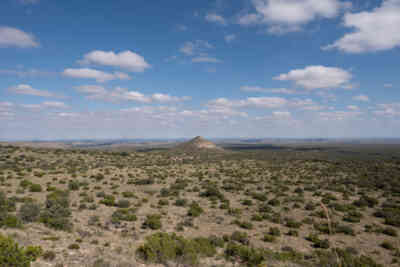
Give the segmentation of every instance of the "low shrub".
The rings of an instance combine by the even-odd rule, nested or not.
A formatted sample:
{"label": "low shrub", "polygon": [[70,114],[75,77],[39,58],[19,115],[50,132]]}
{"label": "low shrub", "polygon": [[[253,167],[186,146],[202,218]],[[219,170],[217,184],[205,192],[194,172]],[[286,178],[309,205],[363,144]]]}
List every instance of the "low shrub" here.
{"label": "low shrub", "polygon": [[38,221],[40,217],[41,207],[40,205],[34,202],[28,202],[23,204],[22,204],[20,208],[18,213],[18,217],[24,222],[27,223],[34,222]]}
{"label": "low shrub", "polygon": [[63,230],[68,231],[72,229],[72,224],[70,220],[71,212],[69,208],[69,196],[68,192],[64,191],[55,191],[47,195],[46,201],[44,210],[40,213],[40,221],[49,227],[53,228],[57,230]]}
{"label": "low shrub", "polygon": [[0,260],[1,266],[8,267],[29,267],[42,253],[41,247],[36,247],[32,246],[24,248],[19,246],[14,240],[9,237],[6,237],[0,234]]}
{"label": "low shrub", "polygon": [[153,214],[151,215],[147,215],[146,219],[142,225],[142,228],[145,229],[149,228],[153,230],[157,230],[161,228],[162,226],[161,219],[161,215],[157,214]]}
{"label": "low shrub", "polygon": [[216,253],[215,245],[209,239],[205,238],[185,239],[185,238],[178,236],[174,233],[170,234],[166,233],[156,233],[146,238],[146,243],[142,245],[137,249],[136,254],[139,258],[147,262],[166,264],[169,262],[178,262],[185,265],[192,266],[198,265],[200,257],[213,257]]}
{"label": "low shrub", "polygon": [[136,215],[135,214],[136,210],[134,209],[119,209],[115,211],[114,211],[111,217],[111,222],[114,223],[118,223],[121,221],[136,221],[137,219]]}
{"label": "low shrub", "polygon": [[197,217],[201,215],[204,211],[198,203],[193,201],[190,205],[189,208],[187,215],[193,217]]}
{"label": "low shrub", "polygon": [[30,192],[42,192],[42,186],[39,184],[31,184],[29,188]]}

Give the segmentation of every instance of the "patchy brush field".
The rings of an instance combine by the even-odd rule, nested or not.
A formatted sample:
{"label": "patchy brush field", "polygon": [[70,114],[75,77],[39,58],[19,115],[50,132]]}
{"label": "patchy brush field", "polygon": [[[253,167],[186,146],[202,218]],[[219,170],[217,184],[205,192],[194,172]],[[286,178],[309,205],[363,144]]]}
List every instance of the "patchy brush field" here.
{"label": "patchy brush field", "polygon": [[[400,258],[400,161],[398,157],[382,157],[364,158],[356,156],[324,158],[322,153],[305,151],[207,152],[187,153],[175,151],[129,152],[111,152],[95,150],[44,149],[0,146],[0,260],[3,266],[34,266],[88,266],[92,267],[115,266],[356,266],[399,266]],[[18,251],[9,245],[14,241],[21,246]],[[17,253],[16,263],[6,256]]]}

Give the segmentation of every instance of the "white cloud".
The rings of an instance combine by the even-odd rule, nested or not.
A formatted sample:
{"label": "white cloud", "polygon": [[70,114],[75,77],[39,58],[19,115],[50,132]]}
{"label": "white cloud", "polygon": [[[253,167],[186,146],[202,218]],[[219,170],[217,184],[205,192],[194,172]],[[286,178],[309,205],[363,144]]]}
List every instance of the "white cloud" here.
{"label": "white cloud", "polygon": [[209,22],[217,23],[223,25],[227,25],[227,22],[224,17],[215,13],[208,13],[205,17],[205,19]]}
{"label": "white cloud", "polygon": [[317,0],[253,0],[252,3],[255,9],[256,13],[249,13],[239,17],[238,23],[243,25],[258,24],[267,24],[269,27],[269,32],[274,33],[281,33],[300,30],[302,26],[318,18],[333,18],[339,15],[340,10],[349,6],[349,3],[343,3],[338,0],[323,0],[325,1]]}
{"label": "white cloud", "polygon": [[372,112],[377,115],[392,117],[395,116],[400,116],[400,103],[391,103],[389,104],[378,104],[378,106],[379,110]]}
{"label": "white cloud", "polygon": [[136,72],[142,72],[151,67],[145,60],[142,56],[129,50],[118,53],[114,53],[113,51],[104,51],[96,50],[84,55],[83,60],[80,61],[80,63],[85,64],[93,64],[107,66],[118,67],[129,71]]}
{"label": "white cloud", "polygon": [[44,108],[50,108],[61,109],[68,108],[69,106],[62,102],[54,101],[47,101],[40,104],[23,104],[19,105],[23,108],[38,111]]}
{"label": "white cloud", "polygon": [[56,114],[58,115],[58,116],[66,118],[74,118],[79,117],[79,113],[67,112],[61,112]]}
{"label": "white cloud", "polygon": [[257,86],[243,86],[239,89],[242,91],[247,92],[251,92],[268,93],[287,94],[295,94],[296,92],[297,91],[285,88],[264,88]]}
{"label": "white cloud", "polygon": [[353,100],[364,102],[369,102],[369,97],[365,95],[357,95],[359,96],[355,96],[354,95]]}
{"label": "white cloud", "polygon": [[0,111],[3,112],[9,111],[10,109],[14,107],[14,104],[11,102],[0,102]]}
{"label": "white cloud", "polygon": [[284,106],[287,104],[287,100],[283,98],[277,97],[249,97],[248,99],[247,97],[247,101],[246,105],[251,106],[267,108],[276,108]]}
{"label": "white cloud", "polygon": [[132,91],[125,88],[117,87],[112,90],[106,90],[104,87],[96,85],[84,85],[82,86],[74,87],[77,91],[88,95],[88,98],[93,99],[99,99],[109,101],[134,101],[144,103],[149,103],[156,102],[160,103],[177,102],[186,101],[192,99],[186,96],[182,97],[178,97],[167,94],[159,93],[155,93],[151,95],[146,95],[138,91]]}
{"label": "white cloud", "polygon": [[244,26],[261,23],[261,15],[257,14],[246,14],[239,17],[238,22],[239,24]]}
{"label": "white cloud", "polygon": [[286,99],[278,97],[248,97],[247,99],[243,100],[231,100],[224,98],[220,98],[213,100],[208,103],[208,106],[219,107],[247,107],[270,108],[278,108],[284,106],[288,104],[288,102]]}
{"label": "white cloud", "polygon": [[226,34],[224,38],[227,43],[229,43],[233,41],[237,38],[235,34],[228,34],[227,36]]}
{"label": "white cloud", "polygon": [[384,87],[387,88],[392,88],[393,86],[393,84],[389,83],[384,84]]}
{"label": "white cloud", "polygon": [[109,73],[97,70],[88,68],[81,68],[75,69],[69,68],[64,70],[62,74],[67,77],[78,78],[94,79],[98,82],[107,82],[107,81],[119,79],[120,80],[125,80],[130,79],[130,76],[121,72]]}
{"label": "white cloud", "polygon": [[209,42],[202,40],[198,40],[191,42],[192,41],[185,42],[181,48],[180,47],[180,52],[185,53],[183,54],[188,55],[201,54],[210,49],[213,48],[213,44],[212,46]]}
{"label": "white cloud", "polygon": [[320,112],[319,115],[322,120],[331,121],[342,121],[346,120],[355,119],[362,115],[363,113],[359,111],[355,111],[351,110],[353,111],[338,111],[324,112]]}
{"label": "white cloud", "polygon": [[28,109],[33,109],[31,110],[39,109],[43,108],[43,106],[39,104],[21,104],[21,107]]}
{"label": "white cloud", "polygon": [[273,114],[273,116],[280,118],[286,119],[284,118],[289,118],[291,117],[291,113],[287,111],[275,111],[271,113]]}
{"label": "white cloud", "polygon": [[54,108],[66,108],[69,106],[62,102],[52,101],[46,101],[48,102],[44,102],[41,104],[45,107]]}
{"label": "white cloud", "polygon": [[203,56],[198,56],[200,57],[196,57],[192,59],[192,62],[197,63],[218,63],[222,62],[218,59],[213,57]]}
{"label": "white cloud", "polygon": [[135,91],[129,91],[125,89],[121,88],[117,88],[115,91],[111,92],[111,96],[112,96],[118,99],[118,98],[122,100],[127,100],[145,103],[147,103],[151,102],[151,98],[146,96],[143,94],[139,92]]}
{"label": "white cloud", "polygon": [[0,26],[0,47],[14,47],[12,46],[23,48],[34,47],[38,47],[39,43],[35,40],[35,37],[31,34],[25,32],[16,28],[9,27],[5,26]]}
{"label": "white cloud", "polygon": [[78,91],[78,92],[90,94],[104,94],[106,93],[106,89],[104,87],[96,85],[81,85],[83,86],[78,86],[74,88]]}
{"label": "white cloud", "polygon": [[338,68],[333,67],[317,66],[309,66],[303,69],[297,69],[293,70],[286,74],[282,74],[274,78],[275,80],[286,81],[293,81],[297,86],[302,87],[308,90],[317,89],[322,89],[335,88],[342,87],[348,85],[352,78],[352,74],[345,70]]}
{"label": "white cloud", "polygon": [[376,8],[369,12],[365,11],[357,13],[347,13],[344,17],[344,26],[354,30],[350,33],[346,33],[343,37],[332,44],[325,47],[322,49],[338,49],[345,52],[352,53],[359,53],[392,49],[400,46],[400,29],[398,25],[400,25],[400,0],[384,0],[381,6]]}
{"label": "white cloud", "polygon": [[191,98],[187,96],[181,97],[171,96],[167,94],[157,93],[156,93],[152,95],[151,98],[153,101],[158,102],[164,103],[167,102],[179,102],[184,101],[192,99]]}
{"label": "white cloud", "polygon": [[348,104],[347,109],[352,110],[359,110],[359,107],[355,105],[349,105]]}
{"label": "white cloud", "polygon": [[8,92],[9,91],[17,94],[30,95],[45,97],[50,97],[54,96],[54,94],[48,91],[44,90],[40,90],[32,88],[30,85],[24,84],[19,84],[19,85],[8,88]]}

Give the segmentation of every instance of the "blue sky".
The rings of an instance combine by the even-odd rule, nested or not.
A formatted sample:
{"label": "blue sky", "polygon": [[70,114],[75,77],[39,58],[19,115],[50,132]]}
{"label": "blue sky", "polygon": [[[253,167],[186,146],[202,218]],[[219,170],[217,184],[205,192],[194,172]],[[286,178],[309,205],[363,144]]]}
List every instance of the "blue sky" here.
{"label": "blue sky", "polygon": [[68,139],[91,138],[169,138],[199,136],[214,137],[397,137],[400,130],[399,56],[400,36],[400,0],[367,1],[321,0],[237,0],[184,1],[80,0],[61,1],[49,0],[2,0],[0,6],[0,139]]}

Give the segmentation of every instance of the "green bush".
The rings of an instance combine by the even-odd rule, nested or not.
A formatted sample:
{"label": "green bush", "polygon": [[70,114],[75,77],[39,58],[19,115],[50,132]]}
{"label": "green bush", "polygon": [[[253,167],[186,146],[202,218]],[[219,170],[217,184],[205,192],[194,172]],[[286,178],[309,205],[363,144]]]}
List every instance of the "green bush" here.
{"label": "green bush", "polygon": [[134,198],[135,196],[136,195],[132,192],[128,191],[124,192],[122,192],[122,196],[125,198]]}
{"label": "green bush", "polygon": [[335,248],[331,251],[325,251],[319,250],[315,252],[316,257],[318,261],[317,266],[343,267],[383,267],[383,265],[378,264],[371,258],[363,255],[359,257],[347,249],[346,250],[337,248]]}
{"label": "green bush", "polygon": [[68,184],[68,189],[72,191],[78,191],[80,187],[80,185],[78,181],[74,180],[70,180]]}
{"label": "green bush", "polygon": [[100,202],[100,203],[105,205],[108,206],[115,206],[115,197],[112,195],[105,195],[103,199]]}
{"label": "green bush", "polygon": [[169,262],[178,262],[185,265],[194,266],[199,264],[199,257],[211,257],[215,255],[216,251],[215,247],[209,239],[205,238],[186,239],[182,237],[178,236],[174,233],[170,234],[166,233],[156,233],[146,238],[146,243],[142,245],[137,249],[136,253],[139,258],[147,262],[151,262],[163,264],[167,264]]}
{"label": "green bush", "polygon": [[174,204],[176,206],[182,207],[186,206],[187,202],[187,200],[185,199],[177,199]]}
{"label": "green bush", "polygon": [[392,228],[388,227],[387,227],[383,229],[382,232],[382,233],[390,236],[397,237],[398,235],[396,230]]}
{"label": "green bush", "polygon": [[302,225],[302,223],[300,222],[298,222],[291,218],[287,218],[286,221],[286,226],[290,228],[294,228],[297,229],[301,227]]}
{"label": "green bush", "polygon": [[253,248],[237,244],[230,242],[232,243],[228,243],[227,247],[225,250],[225,255],[228,260],[232,260],[236,262],[238,258],[244,263],[248,266],[257,266],[261,264],[265,259],[265,257],[263,251],[258,249]]}
{"label": "green bush", "polygon": [[79,244],[75,243],[71,244],[68,246],[68,249],[73,250],[79,250],[80,248]]}
{"label": "green bush", "polygon": [[261,239],[265,242],[271,242],[271,243],[276,241],[276,237],[270,234],[264,234],[263,239]]}
{"label": "green bush", "polygon": [[253,225],[252,223],[247,221],[243,221],[235,220],[233,223],[237,225],[241,228],[250,230],[253,229]]}
{"label": "green bush", "polygon": [[47,261],[53,261],[56,257],[56,253],[53,251],[45,251],[42,256],[43,259]]}
{"label": "green bush", "polygon": [[42,188],[40,184],[31,184],[30,187],[30,192],[42,192]]}
{"label": "green bush", "polygon": [[47,195],[45,207],[40,216],[40,220],[47,226],[53,228],[57,230],[63,230],[68,231],[72,229],[72,224],[70,221],[71,212],[69,208],[69,196],[68,192],[64,191],[55,191]]}
{"label": "green bush", "polygon": [[131,204],[129,200],[128,200],[122,199],[124,200],[119,200],[116,206],[120,208],[128,208]]}
{"label": "green bush", "polygon": [[204,211],[199,205],[198,203],[193,201],[190,205],[187,215],[193,217],[197,217],[201,215]]}
{"label": "green bush", "polygon": [[18,216],[24,223],[34,222],[38,221],[40,217],[41,207],[39,204],[32,202],[28,202],[21,205],[21,206],[19,210]]}
{"label": "green bush", "polygon": [[232,241],[235,241],[240,243],[244,245],[248,245],[249,243],[249,238],[247,233],[246,232],[234,231],[230,237],[229,239]]}
{"label": "green bush", "polygon": [[395,246],[393,245],[394,244],[388,241],[385,241],[381,243],[381,247],[382,247],[388,250],[395,250]]}
{"label": "green bush", "polygon": [[281,234],[280,229],[277,227],[270,227],[269,232],[270,235],[275,236],[280,236]]}
{"label": "green bush", "polygon": [[29,187],[32,183],[28,180],[25,179],[21,181],[20,184],[21,187],[25,188]]}
{"label": "green bush", "polygon": [[162,226],[161,219],[161,215],[155,214],[151,214],[153,215],[147,215],[146,219],[142,225],[142,228],[147,229],[145,228],[149,228],[153,230],[157,230],[161,228]]}
{"label": "green bush", "polygon": [[31,266],[31,262],[35,261],[42,253],[42,249],[39,247],[29,247],[25,248],[21,247],[10,238],[4,236],[0,234],[0,262],[2,267],[27,267]]}
{"label": "green bush", "polygon": [[114,223],[118,223],[121,221],[136,221],[137,219],[136,215],[135,214],[136,210],[134,209],[119,209],[115,211],[114,211],[111,217],[111,222]]}
{"label": "green bush", "polygon": [[0,227],[4,226],[10,228],[20,228],[22,225],[22,223],[19,218],[12,214],[8,214],[2,215],[0,212]]}

